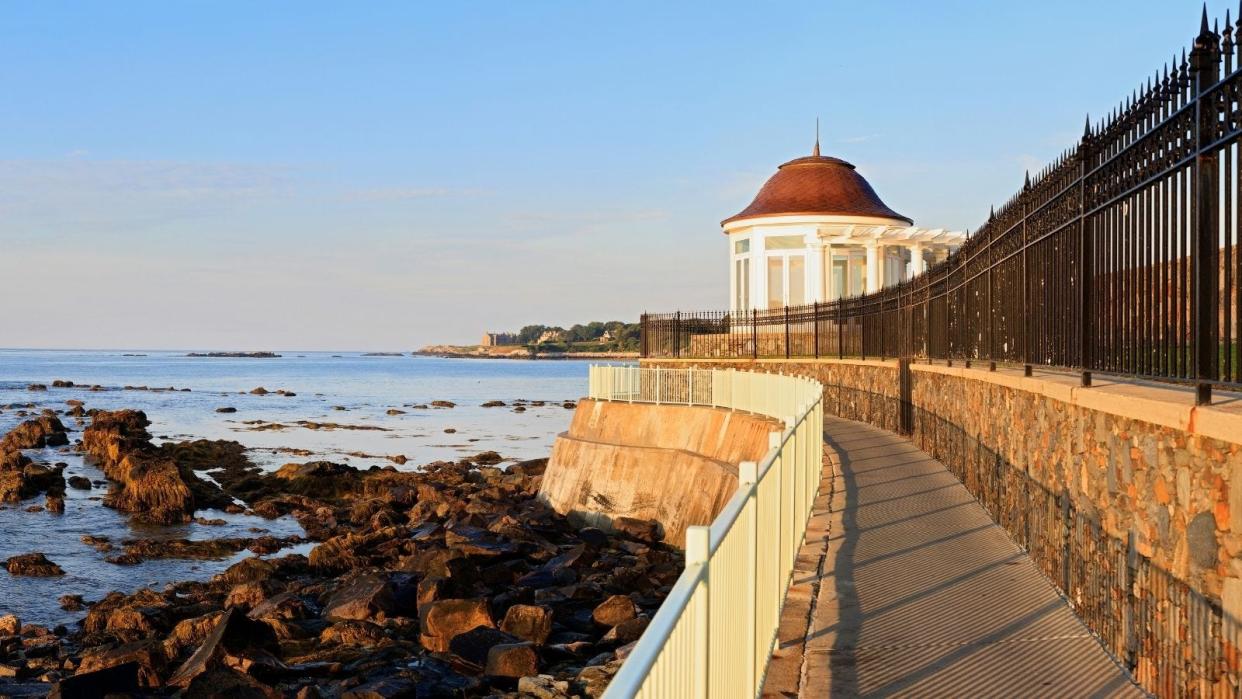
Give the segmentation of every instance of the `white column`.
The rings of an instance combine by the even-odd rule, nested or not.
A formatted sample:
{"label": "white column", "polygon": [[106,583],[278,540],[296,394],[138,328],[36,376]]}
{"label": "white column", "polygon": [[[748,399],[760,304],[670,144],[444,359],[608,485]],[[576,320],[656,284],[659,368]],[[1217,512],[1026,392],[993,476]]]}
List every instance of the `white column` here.
{"label": "white column", "polygon": [[915,242],[911,247],[911,253],[912,257],[911,264],[911,272],[912,276],[916,276],[925,272],[926,268],[924,257],[924,251],[922,243]]}
{"label": "white column", "polygon": [[816,238],[809,243],[807,250],[806,277],[805,289],[808,295],[807,302],[818,302],[823,300],[823,288],[824,284],[823,273],[823,242]]}
{"label": "white column", "polygon": [[728,248],[728,253],[727,257],[728,263],[729,287],[729,307],[735,312],[742,310],[738,306],[738,298],[737,259],[734,251],[735,241],[733,236],[726,236]]}
{"label": "white column", "polygon": [[865,289],[866,293],[871,293],[879,290],[880,286],[880,278],[879,276],[881,272],[879,259],[880,255],[880,250],[877,242],[873,241],[869,241],[865,246],[866,258],[866,280]]}
{"label": "white column", "polygon": [[750,305],[752,309],[767,309],[767,269],[764,254],[765,241],[762,233],[757,230],[752,230],[751,239],[751,286]]}
{"label": "white column", "polygon": [[833,293],[835,286],[834,282],[835,268],[833,261],[833,249],[831,244],[825,244],[824,249],[824,258],[825,272],[823,276],[824,289],[823,292],[823,299],[827,301],[834,300]]}

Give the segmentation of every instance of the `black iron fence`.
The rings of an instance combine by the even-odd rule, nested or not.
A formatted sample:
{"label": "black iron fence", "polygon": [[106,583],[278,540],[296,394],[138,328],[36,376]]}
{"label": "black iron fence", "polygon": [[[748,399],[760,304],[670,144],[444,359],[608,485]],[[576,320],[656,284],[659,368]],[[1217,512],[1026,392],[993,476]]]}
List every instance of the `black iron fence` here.
{"label": "black iron fence", "polygon": [[1105,119],[1087,125],[1081,141],[1032,178],[948,259],[915,278],[869,295],[791,308],[739,312],[643,314],[642,349],[646,357],[906,357],[1053,366],[1081,370],[1085,386],[1094,371],[1193,383],[1200,402],[1208,402],[1212,385],[1242,387],[1239,329],[1242,324],[1242,257],[1238,250],[1238,217],[1242,196],[1238,150],[1242,132],[1242,73],[1234,55],[1242,21],[1211,27],[1205,12],[1191,52],[1175,58]]}

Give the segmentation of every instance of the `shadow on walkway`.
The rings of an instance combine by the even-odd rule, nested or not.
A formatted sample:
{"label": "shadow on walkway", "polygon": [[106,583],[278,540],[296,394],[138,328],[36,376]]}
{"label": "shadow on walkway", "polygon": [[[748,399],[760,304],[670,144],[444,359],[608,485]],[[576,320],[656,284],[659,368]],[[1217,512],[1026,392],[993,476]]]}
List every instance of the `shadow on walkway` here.
{"label": "shadow on walkway", "polygon": [[801,696],[1052,697],[1146,696],[1111,658],[1029,559],[945,467],[900,436],[860,423],[830,417],[825,422],[825,438],[840,459],[830,515],[831,540],[806,641]]}

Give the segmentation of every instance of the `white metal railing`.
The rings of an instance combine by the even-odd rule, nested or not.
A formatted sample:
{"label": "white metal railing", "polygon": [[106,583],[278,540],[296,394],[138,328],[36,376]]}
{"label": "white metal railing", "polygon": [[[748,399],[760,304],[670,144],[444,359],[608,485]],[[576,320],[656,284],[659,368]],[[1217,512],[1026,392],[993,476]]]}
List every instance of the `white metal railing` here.
{"label": "white metal railing", "polygon": [[710,406],[748,412],[783,420],[785,429],[771,434],[770,449],[760,462],[739,463],[739,489],[710,526],[691,526],[686,531],[686,568],[604,694],[605,699],[637,697],[670,698],[758,697],[765,672],[776,641],[781,611],[820,482],[823,438],[822,385],[807,378],[731,370],[592,366],[590,370],[590,398],[602,400]]}

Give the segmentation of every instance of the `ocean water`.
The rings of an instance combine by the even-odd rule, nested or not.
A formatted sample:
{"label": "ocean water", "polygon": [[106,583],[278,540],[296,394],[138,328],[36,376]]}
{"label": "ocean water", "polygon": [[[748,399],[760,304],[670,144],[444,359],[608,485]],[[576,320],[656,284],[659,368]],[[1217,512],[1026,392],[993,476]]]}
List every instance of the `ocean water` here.
{"label": "ocean water", "polygon": [[[546,456],[556,435],[567,427],[572,411],[562,406],[586,393],[587,362],[454,359],[317,352],[281,352],[281,358],[191,358],[185,352],[0,350],[0,435],[21,422],[20,410],[36,414],[43,408],[66,409],[66,400],[82,400],[87,408],[145,410],[157,441],[202,438],[235,440],[248,447],[251,460],[269,470],[289,462],[325,459],[365,468],[375,464],[410,470],[435,460],[455,459],[492,449],[511,461]],[[105,555],[80,541],[84,534],[108,536],[118,544],[126,538],[216,538],[225,536],[292,535],[302,531],[290,517],[273,520],[201,509],[197,516],[224,519],[223,527],[194,524],[167,527],[131,524],[128,517],[101,505],[102,487],[87,491],[67,489],[65,513],[29,512],[25,508],[43,503],[43,497],[0,508],[0,558],[40,550],[67,572],[62,578],[17,578],[0,569],[0,614],[17,613],[24,621],[45,624],[72,623],[83,615],[60,610],[57,600],[62,594],[79,594],[92,601],[112,590],[131,592],[145,585],[157,589],[172,581],[207,578],[250,554],[244,551],[223,561],[150,560],[133,567],[105,563]],[[104,475],[70,447],[26,451],[34,461],[67,463],[66,473],[101,481]],[[61,416],[74,442],[86,423]],[[511,404],[518,399],[546,403],[515,413]],[[308,429],[297,421],[340,424],[336,429]],[[249,392],[259,386],[295,395],[254,395]],[[452,401],[454,408],[414,408],[437,400]],[[51,388],[56,379],[75,382],[74,388]],[[504,400],[506,407],[482,408],[482,402]],[[409,460],[399,467],[387,457],[400,454]],[[47,391],[27,390],[32,383],[48,385]],[[235,407],[235,413],[216,413],[219,407]]]}

